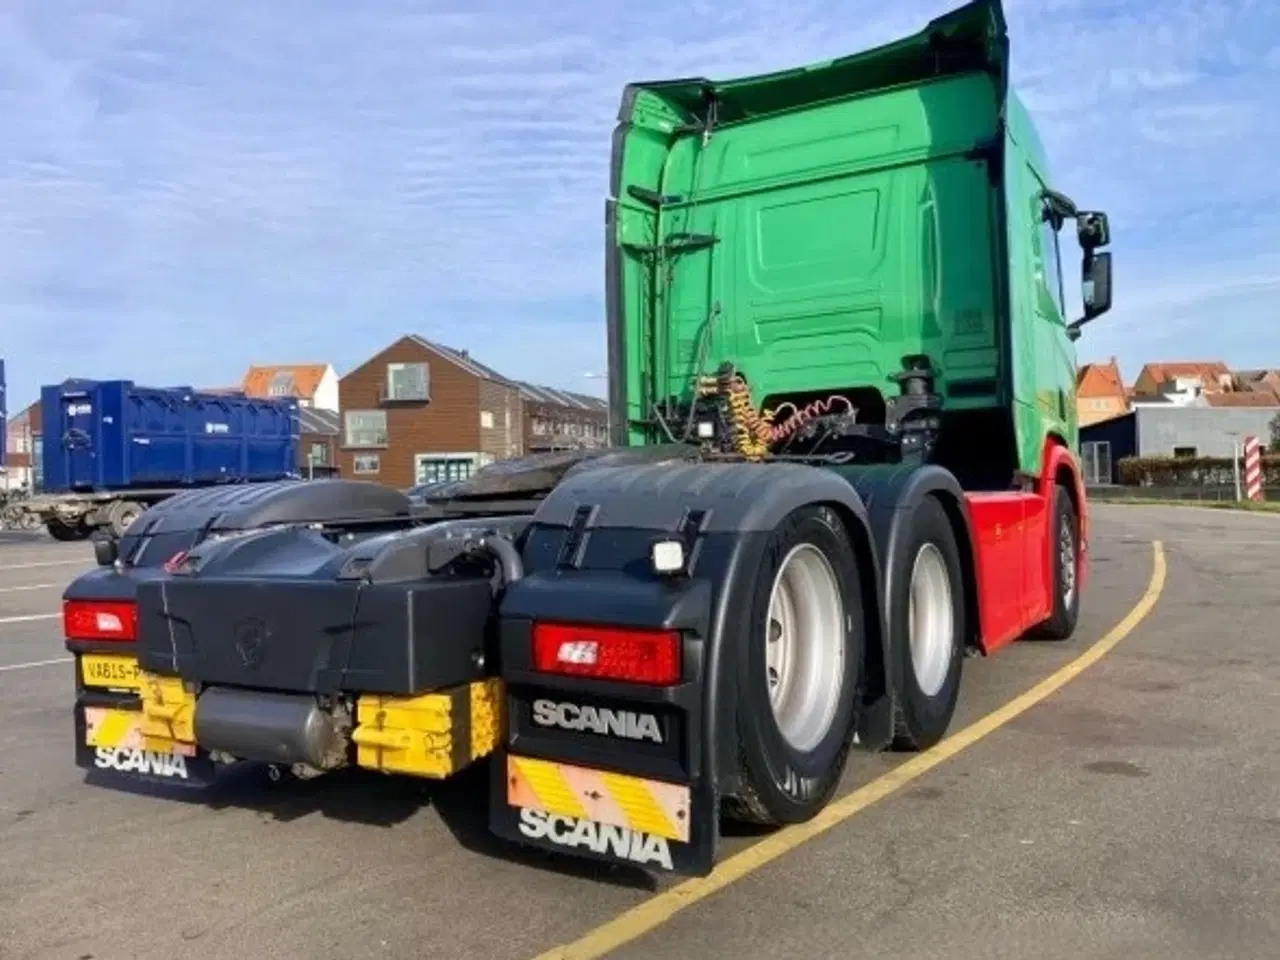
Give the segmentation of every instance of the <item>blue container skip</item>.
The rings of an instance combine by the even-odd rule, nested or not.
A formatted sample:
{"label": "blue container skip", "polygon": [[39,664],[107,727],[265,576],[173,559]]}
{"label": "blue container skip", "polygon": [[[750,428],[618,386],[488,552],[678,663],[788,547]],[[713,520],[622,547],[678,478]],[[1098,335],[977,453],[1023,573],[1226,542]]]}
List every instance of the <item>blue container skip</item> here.
{"label": "blue container skip", "polygon": [[70,380],[42,388],[44,489],[45,493],[193,487],[222,483],[270,481],[298,476],[299,413],[296,398],[257,399],[238,394],[203,393],[188,387],[150,388],[127,381]]}

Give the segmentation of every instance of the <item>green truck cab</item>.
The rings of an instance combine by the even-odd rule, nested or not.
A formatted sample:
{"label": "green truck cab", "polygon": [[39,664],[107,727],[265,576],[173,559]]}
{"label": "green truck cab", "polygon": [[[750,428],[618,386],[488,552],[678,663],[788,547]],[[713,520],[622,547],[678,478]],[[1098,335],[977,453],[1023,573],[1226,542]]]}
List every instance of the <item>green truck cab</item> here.
{"label": "green truck cab", "polygon": [[[858,409],[861,424],[891,423],[898,379],[917,358],[928,365],[944,434],[983,435],[939,451],[940,461],[967,475],[975,470],[999,490],[1013,473],[1038,476],[1046,437],[1076,446],[1074,342],[1080,323],[1109,308],[1109,254],[1094,252],[1108,241],[1105,216],[1081,213],[1053,185],[1048,160],[1031,117],[1009,84],[1008,45],[1000,3],[980,0],[935,21],[915,36],[854,56],[769,75],[722,82],[687,80],[632,85],[625,94],[614,141],[606,237],[613,430],[616,442],[643,443],[665,440],[671,406],[689,402],[697,377],[730,360],[765,406],[813,403],[838,394]],[[1083,254],[1086,318],[1066,315],[1064,248],[1077,241],[1063,227],[1073,220]]]}
{"label": "green truck cab", "polygon": [[[464,481],[433,486],[415,510],[400,491],[343,479],[179,494],[150,510],[117,541],[97,543],[100,565],[64,592],[65,643],[76,659],[76,765],[115,777],[208,784],[223,765],[248,761],[309,778],[347,767],[433,779],[488,763],[490,829],[526,846],[673,873],[706,874],[717,863],[722,815],[773,826],[813,819],[836,794],[853,748],[925,750],[947,735],[966,662],[1031,634],[1064,641],[1075,631],[1087,565],[1086,501],[1076,455],[1074,340],[1111,302],[1108,220],[1056,191],[1031,118],[1008,86],[1008,43],[999,0],[975,0],[900,42],[850,57],[761,77],[637,84],[626,89],[614,137],[605,244],[612,447],[496,462]],[[1073,226],[1080,252],[1082,316],[1068,320],[1063,271]]]}

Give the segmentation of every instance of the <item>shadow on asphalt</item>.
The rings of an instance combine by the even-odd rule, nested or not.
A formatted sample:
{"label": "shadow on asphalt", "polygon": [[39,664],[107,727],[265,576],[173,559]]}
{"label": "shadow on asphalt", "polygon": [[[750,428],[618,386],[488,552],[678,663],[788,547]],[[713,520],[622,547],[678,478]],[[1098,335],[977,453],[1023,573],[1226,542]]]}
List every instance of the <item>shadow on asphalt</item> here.
{"label": "shadow on asphalt", "polygon": [[0,545],[29,546],[43,544],[52,545],[58,543],[41,528],[36,530],[25,531],[11,530],[0,530]]}
{"label": "shadow on asphalt", "polygon": [[569,876],[652,893],[658,888],[655,878],[638,869],[553,854],[514,845],[495,837],[488,829],[489,761],[482,761],[447,780],[438,782],[387,776],[359,769],[339,771],[307,781],[287,776],[273,783],[264,765],[245,763],[220,771],[216,781],[207,787],[184,787],[119,779],[96,771],[85,773],[86,786],[206,807],[211,810],[244,809],[285,824],[314,814],[345,823],[388,828],[405,822],[425,808],[432,808],[457,842],[467,850],[491,858]]}

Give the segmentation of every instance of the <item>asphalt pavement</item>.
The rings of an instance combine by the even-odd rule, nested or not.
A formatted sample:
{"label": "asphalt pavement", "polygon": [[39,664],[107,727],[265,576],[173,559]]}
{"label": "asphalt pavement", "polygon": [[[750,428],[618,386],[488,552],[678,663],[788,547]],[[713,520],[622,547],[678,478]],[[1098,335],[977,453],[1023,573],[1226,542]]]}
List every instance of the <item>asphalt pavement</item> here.
{"label": "asphalt pavement", "polygon": [[[1156,538],[1164,543],[1168,578],[1152,612],[1107,655],[1045,699],[884,799],[682,911],[609,955],[618,957],[777,958],[1125,958],[1262,958],[1275,956],[1280,934],[1280,662],[1280,518],[1176,507],[1096,506],[1092,568],[1078,635],[1066,644],[1021,642],[991,658],[968,660],[957,730],[982,719],[1082,654],[1123,618],[1149,587]],[[576,939],[654,896],[642,875],[516,851],[486,835],[484,782],[476,775],[439,785],[362,774],[271,785],[259,770],[238,772],[199,798],[102,786],[72,765],[71,672],[58,630],[59,594],[68,579],[92,564],[89,546],[0,533],[0,960],[145,960],[149,958],[498,960],[533,957]],[[845,789],[878,782],[907,758],[855,754]],[[758,839],[737,830],[727,853],[744,850]]]}

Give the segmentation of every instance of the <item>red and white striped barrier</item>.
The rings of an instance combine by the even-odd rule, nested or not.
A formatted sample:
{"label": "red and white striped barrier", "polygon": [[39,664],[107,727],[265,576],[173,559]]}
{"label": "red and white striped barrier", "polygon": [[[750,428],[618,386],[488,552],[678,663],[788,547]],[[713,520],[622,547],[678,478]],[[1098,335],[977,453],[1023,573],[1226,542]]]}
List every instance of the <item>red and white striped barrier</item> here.
{"label": "red and white striped barrier", "polygon": [[1246,499],[1260,502],[1263,498],[1263,475],[1261,459],[1261,445],[1257,437],[1249,436],[1244,438],[1243,443],[1244,477],[1244,490]]}

